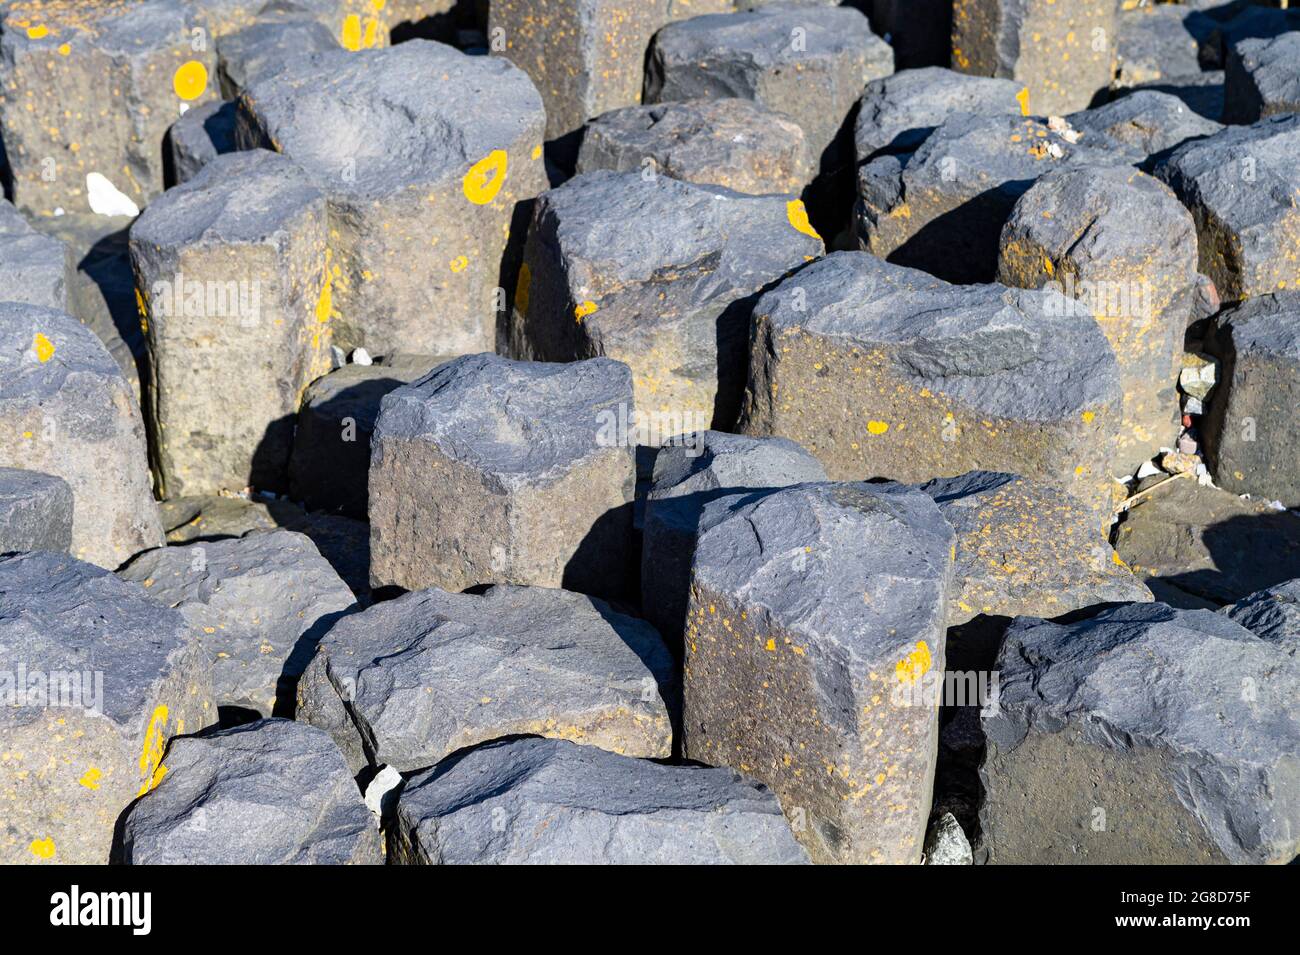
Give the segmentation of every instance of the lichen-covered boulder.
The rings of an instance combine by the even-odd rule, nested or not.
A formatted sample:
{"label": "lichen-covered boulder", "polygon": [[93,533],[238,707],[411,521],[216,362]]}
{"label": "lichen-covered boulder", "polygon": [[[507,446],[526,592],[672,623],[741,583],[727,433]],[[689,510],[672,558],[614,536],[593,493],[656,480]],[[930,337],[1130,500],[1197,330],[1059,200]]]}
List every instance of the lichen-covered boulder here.
{"label": "lichen-covered boulder", "polygon": [[1220,123],[1200,115],[1174,94],[1154,89],[1139,89],[1099,107],[1078,112],[1065,117],[1067,124],[1092,146],[1100,148],[1109,146],[1118,152],[1142,156],[1141,168],[1148,171],[1174,149],[1185,142],[1210,136],[1224,129]]}

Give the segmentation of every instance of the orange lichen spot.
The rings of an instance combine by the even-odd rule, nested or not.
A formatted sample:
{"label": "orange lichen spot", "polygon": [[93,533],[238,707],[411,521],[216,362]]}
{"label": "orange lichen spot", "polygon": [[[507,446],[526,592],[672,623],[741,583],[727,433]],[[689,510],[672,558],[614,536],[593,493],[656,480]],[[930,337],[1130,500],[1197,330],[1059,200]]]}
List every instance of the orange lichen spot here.
{"label": "orange lichen spot", "polygon": [[362,34],[361,20],[359,14],[349,14],[345,18],[342,25],[340,37],[340,44],[349,51],[357,51],[361,48]]}
{"label": "orange lichen spot", "polygon": [[55,844],[52,838],[48,838],[43,839],[33,840],[29,845],[29,852],[38,859],[46,860],[54,857],[56,851]]}
{"label": "orange lichen spot", "polygon": [[806,207],[801,200],[795,199],[789,201],[786,206],[787,219],[793,228],[802,233],[816,239],[820,240],[821,236],[811,225]]}
{"label": "orange lichen spot", "polygon": [[92,766],[79,778],[79,784],[88,789],[95,790],[99,790],[99,782],[102,777],[102,772],[97,768]]}
{"label": "orange lichen spot", "polygon": [[536,145],[533,150],[532,149],[531,158],[534,160],[540,159],[543,153],[543,149],[541,145]]}
{"label": "orange lichen spot", "polygon": [[576,306],[574,310],[575,320],[580,323],[586,317],[598,311],[598,305],[590,300],[586,300]]}
{"label": "orange lichen spot", "polygon": [[57,47],[57,52],[61,55],[67,57],[71,52],[71,48],[70,44],[65,42],[61,44]]}
{"label": "orange lichen spot", "polygon": [[872,420],[867,422],[867,429],[869,433],[875,436],[883,435],[888,431],[890,426],[887,422]]}
{"label": "orange lichen spot", "polygon": [[315,308],[315,317],[320,324],[328,321],[333,313],[332,300],[332,277],[326,268],[324,280]]}
{"label": "orange lichen spot", "polygon": [[472,166],[463,178],[463,190],[466,197],[474,204],[483,205],[490,203],[500,191],[504,183],[508,167],[508,157],[506,151],[497,149],[493,151]]}
{"label": "orange lichen spot", "polygon": [[193,101],[203,94],[207,87],[208,75],[206,67],[201,63],[195,60],[190,60],[178,67],[173,76],[173,89],[178,97],[186,101]]}
{"label": "orange lichen spot", "polygon": [[895,670],[899,682],[905,684],[911,684],[931,670],[933,659],[927,644],[923,641],[917,641],[914,650],[897,663]]}
{"label": "orange lichen spot", "polygon": [[765,650],[769,652],[776,652],[776,644],[774,638],[769,638],[765,645]]}
{"label": "orange lichen spot", "polygon": [[450,268],[453,273],[459,273],[468,267],[469,261],[467,257],[463,255],[459,255],[450,262]]}
{"label": "orange lichen spot", "polygon": [[42,24],[27,28],[27,34],[29,38],[35,40],[45,38],[49,33],[48,28]]}
{"label": "orange lichen spot", "polygon": [[1091,411],[1084,411],[1080,416],[1085,424],[1091,424],[1095,418],[1095,413]]}
{"label": "orange lichen spot", "polygon": [[33,349],[39,363],[44,363],[50,360],[53,356],[55,352],[55,345],[43,334],[39,332],[35,334],[33,341]]}
{"label": "orange lichen spot", "polygon": [[1027,86],[1021,92],[1016,95],[1016,99],[1020,106],[1023,116],[1030,116],[1029,98],[1030,92]]}

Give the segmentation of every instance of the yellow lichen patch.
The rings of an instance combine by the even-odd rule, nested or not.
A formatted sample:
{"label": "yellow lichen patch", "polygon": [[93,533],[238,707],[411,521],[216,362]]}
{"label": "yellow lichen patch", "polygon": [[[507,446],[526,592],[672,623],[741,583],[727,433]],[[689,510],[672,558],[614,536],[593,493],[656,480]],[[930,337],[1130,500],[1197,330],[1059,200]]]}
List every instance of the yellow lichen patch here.
{"label": "yellow lichen patch", "polygon": [[37,358],[40,363],[44,363],[50,360],[53,356],[55,352],[55,345],[45,336],[39,332],[35,334],[33,341],[33,348]]}
{"label": "yellow lichen patch", "polygon": [[531,154],[531,158],[534,160],[540,159],[543,153],[543,149],[541,145],[537,145],[539,146],[535,146]]}
{"label": "yellow lichen patch", "polygon": [[1083,411],[1081,417],[1084,423],[1088,424],[1092,423],[1095,418],[1095,413],[1091,411]]}
{"label": "yellow lichen patch", "polygon": [[576,306],[574,310],[575,320],[580,323],[582,319],[598,311],[598,305],[590,300],[586,300]]}
{"label": "yellow lichen patch", "polygon": [[333,313],[332,300],[332,277],[327,267],[314,312],[318,323],[324,323],[328,321]]}
{"label": "yellow lichen patch", "polygon": [[872,420],[867,422],[867,429],[869,433],[875,436],[883,435],[888,431],[890,426],[887,422]]}
{"label": "yellow lichen patch", "polygon": [[151,790],[162,777],[159,771],[166,742],[165,731],[169,716],[169,711],[167,705],[161,704],[153,710],[146,732],[139,764],[140,772],[144,782],[137,796],[142,796]]}
{"label": "yellow lichen patch", "polygon": [[507,173],[508,165],[508,157],[505,150],[494,150],[486,157],[473,165],[463,178],[463,190],[466,197],[474,204],[483,205],[491,202],[501,190]]}
{"label": "yellow lichen patch", "polygon": [[29,38],[34,40],[43,38],[47,36],[49,32],[48,28],[42,24],[27,28],[27,34]]}
{"label": "yellow lichen patch", "polygon": [[193,101],[203,94],[207,87],[208,75],[206,67],[201,63],[195,60],[190,60],[178,67],[173,76],[173,89],[178,97],[186,101]]}
{"label": "yellow lichen patch", "polygon": [[29,845],[29,851],[38,859],[46,860],[51,858],[55,855],[56,849],[53,839],[48,837],[44,839],[33,840]]}
{"label": "yellow lichen patch", "polygon": [[91,790],[99,790],[99,782],[102,777],[102,772],[97,768],[92,766],[79,778],[79,783],[84,787]]}
{"label": "yellow lichen patch", "polygon": [[342,25],[340,37],[340,44],[349,51],[357,51],[361,48],[362,34],[361,20],[359,14],[349,14],[345,18]]}
{"label": "yellow lichen patch", "polygon": [[769,638],[765,645],[765,650],[769,652],[776,652],[776,644],[774,638]]}
{"label": "yellow lichen patch", "polygon": [[57,47],[57,52],[61,55],[67,57],[71,52],[71,45],[65,42]]}
{"label": "yellow lichen patch", "polygon": [[1016,95],[1016,99],[1020,106],[1023,116],[1030,116],[1029,97],[1030,92],[1027,86],[1021,92]]}
{"label": "yellow lichen patch", "polygon": [[911,684],[927,673],[931,669],[933,662],[932,655],[925,641],[918,641],[913,651],[897,663],[895,672],[900,683]]}
{"label": "yellow lichen patch", "polygon": [[453,273],[459,273],[468,267],[469,261],[467,257],[463,255],[459,255],[450,262],[450,268]]}
{"label": "yellow lichen patch", "polygon": [[821,237],[811,225],[806,207],[801,200],[795,199],[789,201],[786,206],[787,218],[793,228],[802,233],[820,241]]}

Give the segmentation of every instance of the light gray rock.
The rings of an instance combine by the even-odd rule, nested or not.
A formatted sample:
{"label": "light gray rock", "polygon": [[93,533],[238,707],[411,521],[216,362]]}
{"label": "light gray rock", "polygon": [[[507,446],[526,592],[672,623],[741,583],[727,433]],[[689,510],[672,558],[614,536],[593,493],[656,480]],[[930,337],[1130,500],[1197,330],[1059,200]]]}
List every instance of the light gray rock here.
{"label": "light gray rock", "polygon": [[934,822],[927,837],[925,852],[925,864],[930,865],[972,865],[974,860],[971,847],[959,823],[950,812],[945,814]]}
{"label": "light gray rock", "polygon": [[517,362],[490,354],[459,357],[383,398],[373,437],[369,481],[371,536],[371,582],[374,587],[396,585],[411,590],[434,586],[456,592],[486,582],[558,587],[606,596],[622,594],[630,560],[632,505],[635,479],[634,442],[617,434],[617,421],[633,412],[632,377],[626,365],[604,358],[564,364]]}
{"label": "light gray rock", "polygon": [[70,249],[57,239],[39,232],[7,201],[0,198],[0,301],[14,301],[71,311],[74,268]]}
{"label": "light gray rock", "polygon": [[139,551],[162,543],[162,528],[150,486],[143,425],[133,395],[109,353],[90,330],[62,311],[26,304],[0,303],[0,414],[7,426],[0,434],[0,458],[6,465],[53,475],[66,480],[74,495],[72,555],[111,569]]}
{"label": "light gray rock", "polygon": [[986,709],[982,725],[989,745],[979,774],[986,794],[979,822],[990,862],[1114,864],[1287,863],[1296,855],[1300,830],[1300,726],[1292,705],[1300,690],[1300,660],[1220,615],[1147,603],[1108,609],[1092,618],[1064,626],[1021,617],[1009,629],[999,657],[1000,693],[996,708]]}
{"label": "light gray rock", "polygon": [[55,863],[106,864],[115,824],[124,807],[159,781],[164,748],[170,736],[199,731],[217,719],[206,668],[182,615],[151,600],[142,588],[61,553],[36,552],[0,558],[0,723],[0,740],[7,758],[0,761],[0,861],[9,864]]}
{"label": "light gray rock", "polygon": [[119,862],[134,865],[382,865],[382,841],[354,780],[327,734],[299,723],[279,719],[259,721],[208,735],[175,739],[165,752],[166,775],[155,789],[132,806],[124,818]]}
{"label": "light gray rock", "polygon": [[527,738],[486,744],[409,780],[399,803],[397,825],[390,831],[389,856],[399,864],[807,864],[807,854],[794,840],[775,796],[766,788],[726,768],[660,765],[558,740]]}
{"label": "light gray rock", "polygon": [[459,749],[506,736],[527,734],[566,739],[633,756],[668,757],[672,749],[672,732],[663,694],[676,697],[672,660],[656,630],[644,622],[617,612],[602,601],[558,589],[496,586],[477,596],[428,589],[383,602],[335,624],[323,639],[299,685],[298,718],[329,731],[354,770],[386,764],[406,774],[432,765]]}
{"label": "light gray rock", "polygon": [[73,497],[70,486],[63,479],[48,474],[0,466],[0,553],[35,551],[67,552],[72,545]]}
{"label": "light gray rock", "polygon": [[938,737],[938,709],[930,692],[944,668],[946,597],[952,574],[953,532],[928,496],[899,484],[801,484],[752,499],[723,498],[707,506],[730,511],[725,517],[706,516],[694,553],[684,661],[683,753],[691,760],[734,767],[773,788],[787,813],[798,813],[805,823],[795,834],[815,862],[915,862],[920,859],[929,813]]}
{"label": "light gray rock", "polygon": [[264,716],[293,714],[297,679],[313,656],[316,642],[331,625],[354,605],[354,596],[307,537],[289,530],[252,533],[245,537],[160,548],[137,556],[118,576],[141,584],[154,599],[183,613],[208,662],[215,698],[220,706],[252,711]]}

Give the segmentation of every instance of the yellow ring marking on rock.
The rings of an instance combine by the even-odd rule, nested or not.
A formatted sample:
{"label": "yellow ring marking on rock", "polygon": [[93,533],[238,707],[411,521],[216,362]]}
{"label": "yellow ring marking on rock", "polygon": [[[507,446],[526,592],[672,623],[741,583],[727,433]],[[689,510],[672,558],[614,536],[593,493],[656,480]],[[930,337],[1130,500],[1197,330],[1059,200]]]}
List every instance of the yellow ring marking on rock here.
{"label": "yellow ring marking on rock", "polygon": [[190,60],[178,67],[173,76],[173,89],[178,97],[186,101],[193,101],[203,94],[207,87],[208,75],[206,67],[201,63],[195,60]]}
{"label": "yellow ring marking on rock", "polygon": [[466,174],[463,180],[463,190],[466,197],[474,204],[483,205],[490,203],[500,191],[504,183],[508,167],[508,157],[505,150],[494,150],[483,159],[474,164]]}

